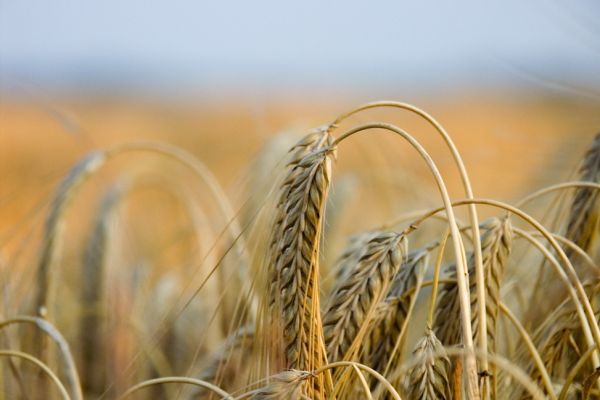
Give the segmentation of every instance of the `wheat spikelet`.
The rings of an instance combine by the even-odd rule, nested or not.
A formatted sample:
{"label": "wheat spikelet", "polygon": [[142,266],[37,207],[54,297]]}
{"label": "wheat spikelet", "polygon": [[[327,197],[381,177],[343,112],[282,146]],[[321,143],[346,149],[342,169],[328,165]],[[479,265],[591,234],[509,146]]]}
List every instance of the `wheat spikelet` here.
{"label": "wheat spikelet", "polygon": [[363,326],[372,322],[377,305],[384,299],[390,286],[391,280],[400,267],[406,253],[406,240],[405,235],[393,232],[380,232],[368,241],[364,252],[353,269],[352,273],[346,275],[346,279],[340,282],[335,289],[325,314],[323,323],[329,361],[335,361],[352,358],[354,354],[348,354],[355,342],[363,339],[360,334],[361,328],[363,337],[367,332]]}
{"label": "wheat spikelet", "polygon": [[[233,365],[232,359],[238,362],[250,355],[254,341],[254,337],[255,331],[254,327],[244,326],[229,335],[222,345],[211,355],[208,362],[199,375],[199,379],[221,386],[222,382],[228,383],[235,380],[239,377],[227,376],[228,379],[223,379],[228,372],[231,374],[237,374],[244,367],[240,365]],[[200,388],[193,392],[192,398],[198,399],[206,397],[210,394],[206,389]]]}
{"label": "wheat spikelet", "polygon": [[[482,223],[480,227],[483,232],[481,240],[482,248],[482,262],[484,270],[486,292],[487,296],[486,303],[488,339],[491,349],[495,349],[495,335],[501,282],[512,244],[512,229],[508,218],[501,219],[493,218]],[[438,336],[444,345],[452,345],[460,343],[461,337],[461,327],[459,319],[448,317],[456,315],[460,312],[457,294],[457,288],[455,284],[446,284],[441,286],[439,300],[437,304],[434,326]],[[474,340],[477,340],[480,333],[478,327],[478,310],[476,306],[476,299],[475,280],[471,280],[470,285],[472,311],[472,321]],[[474,273],[473,257],[472,254],[469,258],[469,274]],[[455,269],[450,267],[450,277],[456,277]]]}
{"label": "wheat spikelet", "polygon": [[[318,129],[306,137],[291,150],[285,178],[280,186],[274,221],[269,242],[267,271],[271,282],[268,301],[271,318],[269,332],[275,330],[276,339],[282,338],[285,356],[285,369],[313,370],[323,365],[325,360],[323,337],[319,305],[319,268],[318,263],[319,245],[325,204],[331,178],[331,163],[335,150],[331,148],[332,138],[325,129]],[[322,375],[314,382],[320,392]],[[273,346],[273,342],[266,345]]]}
{"label": "wheat spikelet", "polygon": [[427,329],[425,336],[418,341],[413,352],[414,356],[424,360],[412,369],[410,376],[410,386],[408,398],[418,400],[426,400],[430,399],[443,400],[451,398],[451,392],[448,374],[450,367],[450,361],[445,352],[442,344],[437,338],[431,329]]}
{"label": "wheat spikelet", "polygon": [[[425,250],[418,250],[409,254],[394,278],[389,291],[384,301],[379,304],[377,311],[376,320],[373,324],[373,329],[368,339],[363,344],[366,353],[363,358],[364,362],[370,365],[376,370],[383,373],[391,356],[407,316],[410,305],[417,293],[409,290],[416,288],[422,266],[427,263],[429,251]],[[401,354],[396,354],[394,358],[398,358]]]}
{"label": "wheat spikelet", "polygon": [[105,389],[106,374],[102,367],[105,348],[101,339],[102,328],[100,307],[104,290],[105,276],[105,267],[110,226],[111,212],[114,206],[120,199],[125,188],[118,184],[108,192],[101,203],[100,208],[95,221],[93,230],[84,255],[82,281],[82,289],[81,296],[84,313],[81,319],[80,332],[82,359],[82,385],[87,392],[100,393]]}
{"label": "wheat spikelet", "polygon": [[105,152],[97,151],[91,153],[85,157],[74,166],[71,169],[61,182],[58,187],[45,223],[44,241],[41,255],[37,268],[37,277],[38,281],[34,313],[43,317],[46,316],[48,297],[51,293],[50,271],[53,262],[55,261],[58,244],[59,235],[62,225],[62,218],[65,210],[70,202],[74,198],[74,193],[80,185],[86,178],[103,165],[106,160],[107,156]]}
{"label": "wheat spikelet", "polygon": [[[600,215],[600,196],[597,189],[585,187],[578,187],[575,192],[570,211],[565,237],[571,240],[588,253],[593,246],[598,235]],[[600,181],[600,133],[595,138],[592,145],[587,152],[584,158],[583,163],[580,169],[580,180],[599,183]],[[566,251],[570,257],[572,254],[572,250],[568,249]]]}
{"label": "wheat spikelet", "polygon": [[[341,255],[338,258],[333,269],[334,282],[339,282],[347,278],[348,275],[352,273],[355,267],[367,248],[366,246],[369,241],[377,236],[377,232],[373,231],[369,231],[358,234],[352,236],[348,239],[347,244]],[[333,293],[329,293],[330,297]]]}
{"label": "wheat spikelet", "polygon": [[255,391],[250,398],[253,400],[269,400],[292,399],[299,399],[303,397],[303,386],[308,378],[312,377],[312,374],[308,372],[295,370],[289,370],[276,375],[270,379],[270,383],[262,388]]}

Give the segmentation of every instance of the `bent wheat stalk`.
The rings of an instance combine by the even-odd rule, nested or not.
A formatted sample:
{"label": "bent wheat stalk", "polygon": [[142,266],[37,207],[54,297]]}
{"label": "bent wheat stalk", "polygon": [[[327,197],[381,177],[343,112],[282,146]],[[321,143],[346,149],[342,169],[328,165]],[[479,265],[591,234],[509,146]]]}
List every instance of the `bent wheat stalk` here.
{"label": "bent wheat stalk", "polygon": [[[474,196],[469,176],[461,156],[457,148],[452,139],[441,123],[428,113],[421,109],[413,105],[406,103],[394,101],[377,101],[364,104],[337,117],[331,125],[331,130],[333,129],[344,120],[361,111],[375,108],[388,107],[401,109],[415,114],[422,118],[438,132],[447,146],[453,158],[459,172],[467,199],[473,199]],[[483,331],[487,329],[484,278],[482,255],[480,251],[481,248],[479,226],[479,220],[475,204],[469,204],[468,209],[470,223],[472,231],[471,239],[472,238],[475,250],[474,254],[475,262],[477,295],[480,318],[479,323],[479,330]],[[480,335],[480,341],[478,345],[479,350],[484,354],[481,360],[483,370],[487,370],[488,364],[485,354],[488,352],[487,335]],[[489,393],[486,386],[483,391],[483,396],[485,400]],[[476,393],[469,393],[469,395],[476,395]],[[474,378],[471,373],[470,379]],[[486,379],[483,383],[487,383]]]}
{"label": "bent wheat stalk", "polygon": [[418,152],[427,164],[434,177],[442,198],[448,219],[449,226],[456,260],[457,280],[460,300],[460,312],[463,329],[463,341],[466,351],[464,354],[466,358],[465,363],[467,395],[472,399],[480,399],[477,381],[477,369],[475,357],[471,351],[473,347],[471,320],[471,310],[469,298],[469,280],[462,241],[448,192],[443,179],[437,167],[425,149],[411,136],[403,130],[391,124],[377,123],[370,123],[353,129],[346,132],[337,138],[333,145],[338,144],[350,136],[360,132],[375,129],[381,129],[390,131],[402,137],[410,143]]}

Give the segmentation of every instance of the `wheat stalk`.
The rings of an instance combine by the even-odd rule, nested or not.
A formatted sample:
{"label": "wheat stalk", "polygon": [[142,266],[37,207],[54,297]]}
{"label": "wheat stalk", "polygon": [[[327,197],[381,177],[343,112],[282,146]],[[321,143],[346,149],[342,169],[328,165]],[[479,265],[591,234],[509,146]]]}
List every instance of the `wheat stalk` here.
{"label": "wheat stalk", "polygon": [[303,387],[307,379],[311,378],[313,375],[309,372],[294,370],[290,370],[279,373],[269,379],[270,383],[263,387],[238,398],[238,399],[247,398],[254,400],[271,400],[308,398],[303,395]]}

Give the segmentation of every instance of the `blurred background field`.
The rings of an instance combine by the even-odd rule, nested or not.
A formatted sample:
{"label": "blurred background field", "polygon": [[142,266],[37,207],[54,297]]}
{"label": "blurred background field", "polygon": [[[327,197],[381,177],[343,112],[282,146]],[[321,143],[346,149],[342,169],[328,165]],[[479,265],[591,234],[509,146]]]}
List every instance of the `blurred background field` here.
{"label": "blurred background field", "polygon": [[[86,153],[140,140],[173,143],[201,159],[224,187],[234,210],[244,217],[253,196],[248,186],[266,149],[282,158],[285,152],[275,138],[299,137],[310,129],[330,122],[339,114],[368,101],[389,99],[412,103],[436,117],[453,137],[469,171],[476,197],[515,201],[536,189],[569,179],[600,125],[600,7],[596,1],[506,1],[488,5],[477,1],[441,2],[361,1],[290,4],[269,0],[254,2],[131,1],[77,2],[70,1],[0,0],[0,260],[5,279],[12,285],[3,304],[6,315],[27,303],[39,254],[43,225],[53,192],[66,172]],[[79,268],[97,208],[110,185],[126,176],[151,176],[148,187],[126,201],[115,229],[113,269],[131,267],[131,276],[122,277],[127,283],[111,288],[117,313],[153,316],[151,296],[138,296],[132,287],[147,277],[151,288],[171,271],[183,272],[174,285],[180,288],[187,273],[182,266],[199,262],[191,238],[180,232],[190,221],[176,200],[157,188],[177,184],[193,189],[197,200],[206,195],[186,170],[153,154],[136,154],[112,162],[80,192],[66,218],[69,224],[60,258],[63,263],[56,324],[73,343],[78,334],[71,312],[77,304]],[[338,253],[346,235],[376,226],[405,212],[440,205],[440,199],[428,170],[406,143],[388,134],[370,133],[341,146],[332,193],[346,199],[335,240],[324,244],[326,252]],[[454,199],[463,198],[459,177],[441,140],[422,120],[400,111],[378,110],[358,115],[346,126],[378,120],[393,122],[415,135],[430,152],[444,174]],[[125,366],[137,345],[126,328],[113,327],[113,337],[130,337],[113,351],[114,365]],[[212,240],[225,227],[225,221],[215,222],[209,208]],[[188,342],[198,342],[203,326],[194,326]],[[133,276],[150,264],[156,276]],[[186,357],[173,371],[185,374]],[[154,326],[138,335],[149,338]],[[281,139],[289,147],[294,139]],[[365,218],[354,218],[359,210]]]}

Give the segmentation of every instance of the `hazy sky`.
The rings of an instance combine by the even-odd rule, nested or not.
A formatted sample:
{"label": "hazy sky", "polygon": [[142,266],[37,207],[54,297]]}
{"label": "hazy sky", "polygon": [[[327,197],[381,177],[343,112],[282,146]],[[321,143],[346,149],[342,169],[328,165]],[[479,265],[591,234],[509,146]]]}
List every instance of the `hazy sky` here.
{"label": "hazy sky", "polygon": [[306,0],[294,2],[277,0],[228,1],[140,0],[0,0],[0,76],[4,81],[18,79],[76,85],[92,85],[96,82],[118,84],[132,81],[171,85],[188,82],[221,86],[291,83],[305,85],[324,83],[365,85],[392,82],[442,82],[452,80],[478,83],[511,80],[546,80],[560,84],[579,85],[590,79],[600,82],[600,2],[595,0],[413,1],[326,1]]}

